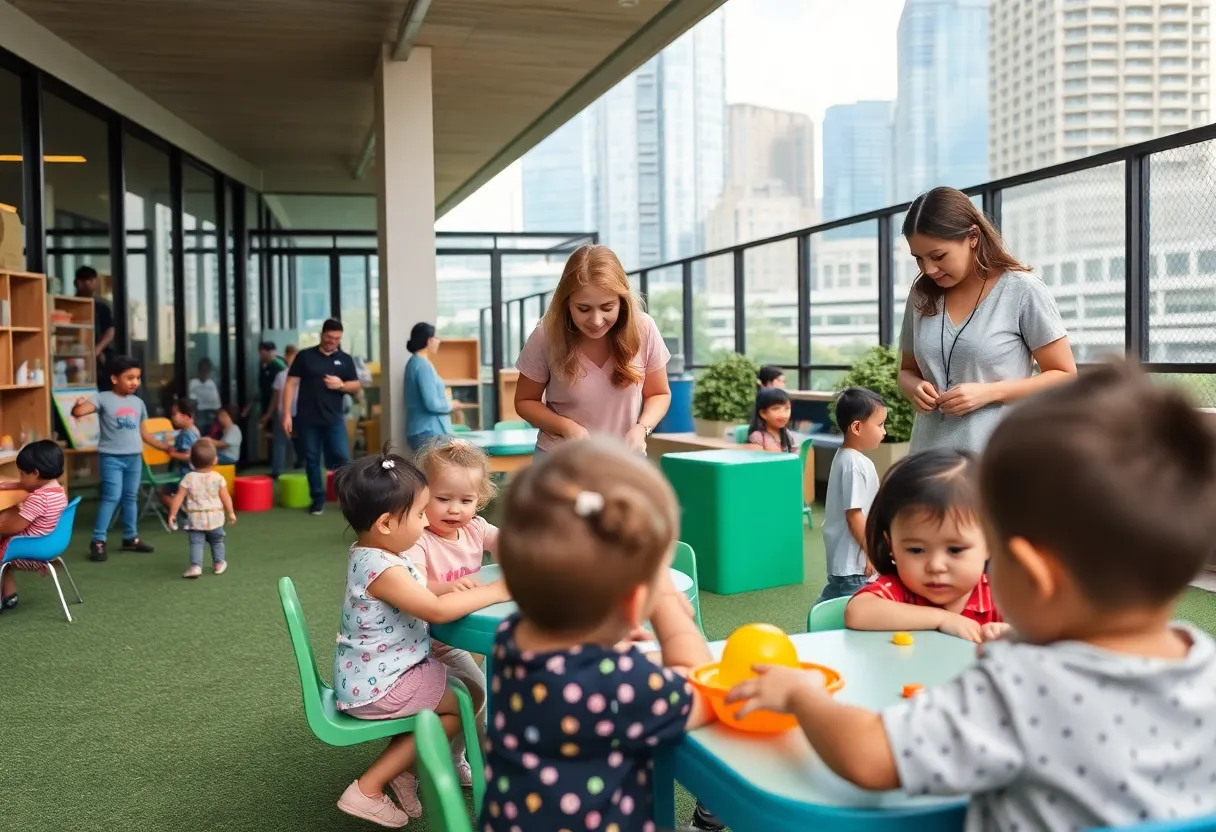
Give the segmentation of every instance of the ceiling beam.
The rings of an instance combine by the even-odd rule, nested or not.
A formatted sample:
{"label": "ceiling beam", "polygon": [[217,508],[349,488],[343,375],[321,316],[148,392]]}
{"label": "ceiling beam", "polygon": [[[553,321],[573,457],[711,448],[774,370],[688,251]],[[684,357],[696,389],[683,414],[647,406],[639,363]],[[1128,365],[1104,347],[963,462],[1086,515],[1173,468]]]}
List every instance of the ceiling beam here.
{"label": "ceiling beam", "polygon": [[403,14],[398,26],[396,39],[391,54],[393,59],[399,61],[406,61],[423,25],[432,0],[408,0]]}

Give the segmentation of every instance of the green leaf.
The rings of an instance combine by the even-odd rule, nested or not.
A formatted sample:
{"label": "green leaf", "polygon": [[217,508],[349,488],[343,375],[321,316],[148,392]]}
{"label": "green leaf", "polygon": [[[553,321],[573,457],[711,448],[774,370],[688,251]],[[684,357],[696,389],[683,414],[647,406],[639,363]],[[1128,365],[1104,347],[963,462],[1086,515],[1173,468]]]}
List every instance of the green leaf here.
{"label": "green leaf", "polygon": [[750,419],[756,396],[758,365],[747,357],[733,353],[725,353],[701,373],[695,383],[692,406],[693,415],[698,418],[713,421],[742,422]]}
{"label": "green leaf", "polygon": [[[912,404],[904,397],[898,386],[899,352],[889,347],[875,346],[854,363],[852,368],[841,380],[839,386],[840,391],[849,387],[859,387],[871,390],[883,399],[887,407],[886,434],[885,442],[890,443],[906,442],[910,440],[913,418]],[[835,423],[835,403],[831,408],[832,419]]]}

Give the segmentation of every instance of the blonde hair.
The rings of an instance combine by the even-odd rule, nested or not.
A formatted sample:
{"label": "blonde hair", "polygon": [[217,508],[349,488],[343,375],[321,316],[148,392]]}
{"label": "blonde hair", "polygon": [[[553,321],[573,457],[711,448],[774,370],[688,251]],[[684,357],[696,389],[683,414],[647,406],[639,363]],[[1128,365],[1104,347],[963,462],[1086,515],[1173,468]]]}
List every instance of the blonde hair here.
{"label": "blonde hair", "polygon": [[505,579],[523,617],[539,629],[551,632],[581,632],[601,626],[632,589],[651,582],[670,557],[678,532],[678,509],[673,491],[655,467],[614,440],[594,439],[561,444],[554,452],[542,455],[513,481],[506,497],[504,521],[500,531],[498,559]]}
{"label": "blonde hair", "polygon": [[479,510],[485,508],[497,493],[497,488],[491,479],[488,456],[484,450],[463,439],[451,439],[432,442],[426,445],[416,456],[416,464],[426,475],[428,482],[435,477],[439,468],[445,466],[473,470],[479,472],[478,501],[477,506]]}
{"label": "blonde hair", "polygon": [[606,336],[611,342],[612,381],[615,387],[626,387],[640,383],[644,378],[644,371],[634,363],[641,349],[644,311],[641,302],[634,294],[622,265],[611,249],[601,245],[584,245],[575,251],[568,260],[542,322],[548,346],[550,367],[568,383],[573,383],[582,375],[579,354],[581,336],[569,311],[570,298],[581,288],[591,286],[620,297],[620,309],[618,318]]}

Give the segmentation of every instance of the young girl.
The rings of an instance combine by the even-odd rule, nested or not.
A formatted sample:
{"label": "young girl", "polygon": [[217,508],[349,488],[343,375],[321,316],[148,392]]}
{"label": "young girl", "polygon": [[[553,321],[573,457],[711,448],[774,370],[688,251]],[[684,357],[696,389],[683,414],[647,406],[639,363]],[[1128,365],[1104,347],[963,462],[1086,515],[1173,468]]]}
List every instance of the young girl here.
{"label": "young girl", "polygon": [[[489,503],[496,490],[490,478],[488,458],[483,450],[465,441],[457,440],[425,443],[416,463],[426,476],[430,497],[425,510],[427,524],[419,540],[407,555],[416,566],[425,570],[427,588],[437,596],[478,587],[478,582],[469,576],[479,571],[486,552],[495,553],[499,530],[475,514]],[[469,653],[432,640],[432,656],[447,666],[449,672],[471,689],[485,690],[485,678],[478,664]],[[453,741],[453,760],[462,785],[472,786],[471,770],[466,758],[463,736],[457,735]]]}
{"label": "young girl", "polygon": [[[450,622],[485,606],[509,599],[503,581],[437,596],[427,589],[425,578],[406,553],[424,532],[429,494],[425,478],[418,467],[386,448],[379,454],[368,455],[340,469],[335,478],[335,489],[343,515],[358,537],[348,557],[345,598],[335,659],[334,685],[338,709],[361,719],[392,719],[431,710],[439,714],[449,738],[459,730],[458,702],[447,682],[448,670],[432,657],[427,622]],[[421,815],[415,776],[410,772],[417,758],[412,734],[394,737],[376,761],[346,789],[337,804],[341,811],[394,829]],[[468,686],[476,710],[484,703],[484,690]],[[383,791],[390,786],[401,805],[396,807]]]}
{"label": "young girl", "polygon": [[[674,669],[699,666],[712,658],[683,597],[668,577],[679,521],[673,493],[654,467],[616,443],[597,439],[560,445],[518,476],[508,493],[498,558],[520,612],[506,621],[495,639],[486,795],[478,828],[488,830],[618,829],[627,832],[653,828],[649,774],[654,747],[712,719],[711,711]],[[655,630],[666,668],[655,664],[634,645],[620,643],[648,618]]]}
{"label": "young girl", "polygon": [[190,448],[190,461],[193,469],[182,478],[169,506],[170,528],[177,530],[177,516],[184,503],[189,521],[188,533],[190,552],[190,565],[183,575],[186,579],[198,578],[202,573],[204,542],[210,547],[214,574],[219,575],[226,571],[224,519],[226,515],[230,524],[235,524],[237,520],[224,477],[213,469],[218,456],[214,443],[208,439],[199,439]]}
{"label": "young girl", "polygon": [[845,619],[848,628],[867,630],[935,630],[977,642],[998,638],[1008,630],[995,606],[985,570],[988,553],[979,519],[975,457],[967,451],[932,450],[904,458],[887,473],[872,504],[866,523],[866,550],[880,577],[857,592],[846,608]]}
{"label": "young girl", "polygon": [[760,387],[757,392],[755,407],[747,442],[761,446],[765,451],[792,453],[796,451],[793,437],[788,428],[792,411],[791,401],[784,388],[774,387]]}

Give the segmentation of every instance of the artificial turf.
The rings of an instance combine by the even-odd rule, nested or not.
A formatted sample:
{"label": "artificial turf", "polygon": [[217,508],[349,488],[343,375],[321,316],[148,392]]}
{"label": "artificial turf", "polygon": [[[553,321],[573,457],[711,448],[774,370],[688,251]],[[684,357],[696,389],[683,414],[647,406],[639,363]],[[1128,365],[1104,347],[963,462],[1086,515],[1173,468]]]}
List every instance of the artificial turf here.
{"label": "artificial turf", "polygon": [[[311,735],[303,718],[298,677],[277,597],[275,582],[283,574],[293,577],[304,607],[322,675],[329,676],[343,583],[344,554],[350,538],[335,506],[319,519],[284,509],[242,516],[229,533],[229,572],[188,582],[179,577],[187,564],[187,541],[145,520],[140,531],[158,550],[149,556],[112,551],[109,562],[95,565],[84,558],[94,505],[83,504],[68,560],[85,601],[71,606],[75,623],[65,622],[50,580],[19,573],[20,607],[0,615],[0,655],[6,660],[0,688],[1,828],[69,832],[136,830],[295,832],[302,829],[369,830],[375,827],[338,812],[335,799],[379,751],[379,744],[342,749],[325,746]],[[727,597],[701,592],[703,617],[709,638],[723,638],[739,625],[758,619],[801,633],[808,607],[823,584],[823,546],[817,529],[805,535],[805,585]],[[1179,614],[1216,634],[1216,596],[1191,589]],[[692,804],[682,795],[679,814],[686,822]],[[426,829],[426,817],[408,824],[416,832]]]}

